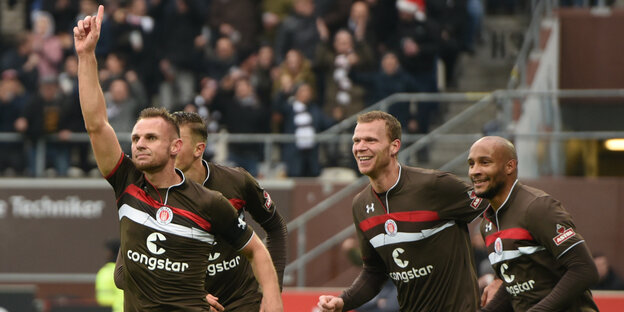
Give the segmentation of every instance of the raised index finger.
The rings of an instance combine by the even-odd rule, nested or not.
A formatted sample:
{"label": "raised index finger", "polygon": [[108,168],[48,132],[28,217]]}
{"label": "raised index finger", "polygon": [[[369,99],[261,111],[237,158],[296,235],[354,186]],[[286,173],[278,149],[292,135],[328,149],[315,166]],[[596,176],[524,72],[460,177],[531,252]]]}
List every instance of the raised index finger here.
{"label": "raised index finger", "polygon": [[97,15],[95,19],[95,26],[99,32],[102,23],[104,12],[104,7],[103,5],[99,5]]}

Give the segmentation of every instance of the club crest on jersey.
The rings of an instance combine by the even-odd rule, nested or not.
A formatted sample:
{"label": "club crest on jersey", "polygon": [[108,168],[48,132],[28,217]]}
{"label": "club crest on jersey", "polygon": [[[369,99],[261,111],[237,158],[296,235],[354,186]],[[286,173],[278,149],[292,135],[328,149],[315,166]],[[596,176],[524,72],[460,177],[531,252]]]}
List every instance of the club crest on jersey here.
{"label": "club crest on jersey", "polygon": [[263,191],[263,196],[265,200],[264,205],[264,206],[266,210],[270,211],[271,207],[273,204],[272,200],[268,192],[264,190]]}
{"label": "club crest on jersey", "polygon": [[366,207],[366,213],[368,214],[372,212],[374,212],[374,203],[369,203],[371,204],[367,204]]}
{"label": "club crest on jersey", "polygon": [[173,215],[173,214],[172,210],[168,207],[162,206],[164,207],[161,207],[157,210],[156,215],[157,222],[163,225],[167,225],[168,224],[172,221]]}
{"label": "club crest on jersey", "polygon": [[494,249],[497,255],[501,255],[503,252],[503,243],[501,238],[499,236],[495,241],[494,245]]}
{"label": "club crest on jersey", "polygon": [[398,232],[398,228],[396,223],[394,220],[390,219],[388,219],[385,223],[384,227],[387,234],[391,236],[395,236]]}
{"label": "club crest on jersey", "polygon": [[575,235],[575,231],[571,228],[567,228],[567,229],[563,226],[557,223],[556,228],[556,232],[559,234],[553,238],[553,240],[557,246],[561,245],[564,242]]}
{"label": "club crest on jersey", "polygon": [[467,193],[470,199],[472,200],[470,206],[475,209],[478,208],[483,200],[482,198],[477,197],[476,192],[473,190],[471,190],[467,192]]}

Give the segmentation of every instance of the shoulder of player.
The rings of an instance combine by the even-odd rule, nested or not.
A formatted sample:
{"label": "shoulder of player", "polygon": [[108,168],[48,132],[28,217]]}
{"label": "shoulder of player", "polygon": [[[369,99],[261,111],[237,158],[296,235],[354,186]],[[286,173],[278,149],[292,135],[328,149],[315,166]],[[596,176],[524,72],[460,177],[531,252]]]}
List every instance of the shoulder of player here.
{"label": "shoulder of player", "polygon": [[220,183],[220,181],[226,180],[230,183],[235,183],[241,185],[247,183],[246,181],[250,179],[253,180],[253,178],[244,168],[238,167],[230,167],[210,162],[208,162],[210,173],[210,177],[209,182],[216,183]]}
{"label": "shoulder of player", "polygon": [[408,167],[404,166],[405,170],[403,172],[404,178],[402,178],[406,183],[414,185],[414,184],[418,185],[418,189],[431,188],[434,190],[438,189],[442,185],[455,185],[463,187],[468,187],[469,185],[458,177],[451,173],[433,169],[427,169],[415,167]]}
{"label": "shoulder of player", "polygon": [[525,209],[526,216],[530,218],[534,216],[539,218],[543,217],[545,213],[551,210],[554,206],[559,205],[559,201],[547,193],[542,190],[522,184],[518,184],[518,190],[513,202],[515,209]]}

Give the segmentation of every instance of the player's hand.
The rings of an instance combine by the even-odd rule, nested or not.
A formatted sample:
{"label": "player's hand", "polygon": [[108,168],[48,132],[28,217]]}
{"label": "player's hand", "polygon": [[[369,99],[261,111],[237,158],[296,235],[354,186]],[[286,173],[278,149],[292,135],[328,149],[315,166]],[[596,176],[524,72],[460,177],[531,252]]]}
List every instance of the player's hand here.
{"label": "player's hand", "polygon": [[260,312],[283,312],[283,306],[281,298],[281,294],[277,293],[279,294],[276,296],[271,296],[267,294],[263,294],[263,298],[262,299],[260,308]]}
{"label": "player's hand", "polygon": [[323,295],[319,297],[319,303],[318,301],[317,307],[321,309],[321,312],[341,312],[344,306],[344,302],[342,298],[333,296]]}
{"label": "player's hand", "polygon": [[77,55],[88,53],[93,53],[100,35],[101,26],[104,14],[104,6],[100,5],[96,16],[86,16],[83,20],[79,20],[77,24],[73,29],[74,37],[74,43]]}
{"label": "player's hand", "polygon": [[206,294],[206,299],[209,305],[211,306],[210,311],[211,312],[222,312],[224,311],[224,307],[218,302],[218,298],[210,294]]}
{"label": "player's hand", "polygon": [[502,283],[502,279],[494,279],[492,282],[485,287],[483,293],[481,297],[481,307],[485,307],[492,299],[500,287]]}

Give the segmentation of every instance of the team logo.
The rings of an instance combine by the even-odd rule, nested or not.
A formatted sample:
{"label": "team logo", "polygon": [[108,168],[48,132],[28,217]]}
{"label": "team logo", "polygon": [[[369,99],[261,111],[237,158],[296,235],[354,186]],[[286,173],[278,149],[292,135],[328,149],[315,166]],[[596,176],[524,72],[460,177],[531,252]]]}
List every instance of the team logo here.
{"label": "team logo", "polygon": [[266,209],[270,211],[271,207],[273,204],[272,200],[268,192],[267,191],[263,191],[263,196],[265,200],[264,206],[265,208]]}
{"label": "team logo", "polygon": [[395,236],[397,234],[398,230],[398,229],[397,225],[395,221],[391,219],[388,219],[385,223],[384,227],[387,234],[391,236]]}
{"label": "team logo", "polygon": [[488,222],[490,223],[486,224],[485,228],[485,232],[488,232],[492,230],[492,222]]}
{"label": "team logo", "polygon": [[219,258],[220,254],[221,253],[218,252],[214,253],[210,253],[209,256],[209,261],[213,261]]}
{"label": "team logo", "polygon": [[509,268],[508,264],[507,263],[503,263],[500,267],[500,271],[501,275],[505,281],[505,282],[510,283],[511,283],[514,281],[515,277],[515,275],[507,275],[506,272]]}
{"label": "team logo", "polygon": [[156,213],[156,218],[158,223],[165,225],[169,224],[172,220],[173,216],[173,214],[172,210],[168,207],[163,206],[158,209]]}
{"label": "team logo", "polygon": [[495,251],[497,255],[501,255],[503,251],[503,243],[501,238],[499,237],[495,240],[494,247]]}
{"label": "team logo", "polygon": [[571,228],[567,228],[567,229],[563,226],[557,223],[556,228],[556,232],[559,234],[553,238],[553,240],[557,246],[561,245],[564,242],[575,235],[575,231]]}
{"label": "team logo", "polygon": [[162,234],[157,232],[154,232],[148,236],[146,241],[146,245],[148,249],[152,254],[159,255],[164,253],[165,249],[161,247],[160,246],[160,242],[165,241],[166,241],[166,237]]}
{"label": "team logo", "polygon": [[404,249],[400,248],[397,248],[393,250],[392,255],[393,259],[397,265],[398,266],[401,268],[405,268],[409,263],[409,261],[407,260],[402,260],[398,258],[399,256],[405,252]]}
{"label": "team logo", "polygon": [[243,220],[242,215],[239,219],[238,217],[238,227],[244,230],[245,230],[247,225],[245,221]]}
{"label": "team logo", "polygon": [[369,203],[371,204],[367,204],[366,207],[366,213],[369,214],[370,212],[374,212],[374,203]]}
{"label": "team logo", "polygon": [[482,198],[477,197],[476,192],[473,190],[471,190],[467,192],[467,193],[470,199],[472,200],[470,206],[475,209],[478,208],[483,200]]}

